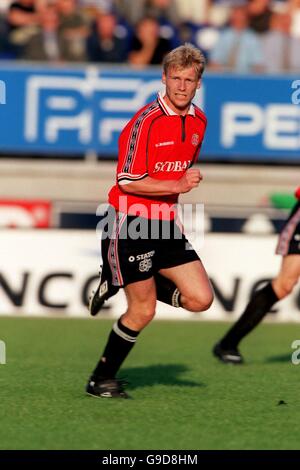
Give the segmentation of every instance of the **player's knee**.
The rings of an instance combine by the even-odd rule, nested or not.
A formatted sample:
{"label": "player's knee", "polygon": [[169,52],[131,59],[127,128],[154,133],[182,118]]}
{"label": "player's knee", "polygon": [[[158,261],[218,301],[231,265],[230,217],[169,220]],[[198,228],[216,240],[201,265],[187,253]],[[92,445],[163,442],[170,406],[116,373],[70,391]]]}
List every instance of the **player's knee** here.
{"label": "player's knee", "polygon": [[188,310],[192,312],[197,313],[205,311],[209,309],[213,301],[213,294],[212,292],[208,292],[205,294],[192,296],[185,299],[184,307]]}
{"label": "player's knee", "polygon": [[146,322],[148,323],[154,318],[155,314],[155,306],[156,305],[152,306],[145,307],[141,313],[141,315]]}
{"label": "player's knee", "polygon": [[281,280],[280,285],[280,290],[283,298],[289,295],[293,290],[297,283],[297,279],[295,278],[285,278]]}
{"label": "player's knee", "polygon": [[132,303],[128,306],[127,314],[136,325],[140,329],[144,328],[147,324],[151,322],[155,315],[155,311],[156,303],[155,301],[136,302]]}

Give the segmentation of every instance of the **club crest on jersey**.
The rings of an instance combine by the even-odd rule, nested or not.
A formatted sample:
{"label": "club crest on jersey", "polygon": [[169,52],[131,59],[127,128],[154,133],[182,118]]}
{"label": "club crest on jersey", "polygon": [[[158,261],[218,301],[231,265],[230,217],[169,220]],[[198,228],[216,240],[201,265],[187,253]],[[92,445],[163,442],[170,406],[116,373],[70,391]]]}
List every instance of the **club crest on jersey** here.
{"label": "club crest on jersey", "polygon": [[197,134],[193,134],[191,140],[191,142],[193,146],[197,146],[198,145],[200,140],[200,136]]}

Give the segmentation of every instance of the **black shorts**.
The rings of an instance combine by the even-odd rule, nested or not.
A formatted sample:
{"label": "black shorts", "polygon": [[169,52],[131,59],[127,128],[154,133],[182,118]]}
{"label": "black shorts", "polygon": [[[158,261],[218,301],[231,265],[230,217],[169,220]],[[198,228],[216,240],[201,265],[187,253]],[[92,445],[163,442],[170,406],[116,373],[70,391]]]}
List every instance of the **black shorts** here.
{"label": "black shorts", "polygon": [[300,254],[300,201],[298,201],[292,210],[281,232],[276,250],[276,253],[284,256],[294,254]]}
{"label": "black shorts", "polygon": [[149,220],[141,217],[131,216],[126,214],[118,213],[114,220],[114,226],[112,232],[107,233],[103,231],[101,245],[103,264],[109,267],[112,274],[112,281],[113,285],[123,287],[131,283],[148,279],[161,269],[165,268],[169,268],[191,262],[199,259],[197,254],[189,243],[178,224],[174,221]]}

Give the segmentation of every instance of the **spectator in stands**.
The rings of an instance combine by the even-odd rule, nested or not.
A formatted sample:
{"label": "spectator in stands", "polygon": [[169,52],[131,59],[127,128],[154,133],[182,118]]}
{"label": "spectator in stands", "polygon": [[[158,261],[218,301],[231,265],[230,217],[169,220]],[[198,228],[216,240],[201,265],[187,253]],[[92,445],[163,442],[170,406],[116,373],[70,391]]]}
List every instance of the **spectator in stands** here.
{"label": "spectator in stands", "polygon": [[7,31],[5,19],[0,15],[0,59],[6,58],[6,54],[8,50],[9,46],[7,42]]}
{"label": "spectator in stands", "polygon": [[270,6],[271,0],[250,0],[248,4],[249,26],[251,29],[258,33],[264,33],[268,31],[270,27],[270,24],[272,13]]}
{"label": "spectator in stands", "polygon": [[211,6],[211,0],[175,0],[176,7],[178,12],[179,20],[182,23],[192,23],[200,25],[208,22],[210,6]]}
{"label": "spectator in stands", "polygon": [[23,47],[29,39],[36,31],[39,19],[38,10],[42,5],[34,0],[17,0],[12,2],[8,10],[7,20],[9,32],[9,41],[15,49],[17,56],[21,53]]}
{"label": "spectator in stands", "polygon": [[238,349],[239,342],[254,329],[263,319],[271,309],[275,303],[288,296],[293,290],[299,281],[300,277],[300,245],[299,241],[300,235],[300,186],[296,192],[297,201],[292,209],[279,238],[276,253],[283,257],[280,271],[276,277],[262,288],[254,293],[242,315],[229,331],[214,348],[213,352],[216,357],[224,363],[242,364],[243,358]]}
{"label": "spectator in stands", "polygon": [[210,69],[222,71],[226,69],[241,73],[258,72],[263,70],[263,56],[260,43],[255,33],[248,28],[248,21],[247,8],[243,6],[233,8],[230,19],[230,25],[221,32],[217,43],[211,52],[210,61]]}
{"label": "spectator in stands", "polygon": [[270,26],[270,30],[263,35],[261,39],[262,41],[263,49],[265,60],[265,71],[272,73],[280,73],[291,70],[292,66],[291,62],[292,40],[290,34],[291,16],[287,13],[273,13],[271,17]]}
{"label": "spectator in stands", "polygon": [[21,56],[22,59],[31,60],[50,61],[58,61],[62,59],[61,44],[59,33],[59,17],[54,5],[49,4],[41,11],[39,16],[40,20],[40,24],[37,31],[29,40],[25,46]]}
{"label": "spectator in stands", "polygon": [[291,29],[291,33],[293,37],[297,37],[300,38],[300,0],[289,0],[288,3],[288,8],[291,15],[292,20]]}
{"label": "spectator in stands", "polygon": [[76,0],[57,0],[57,7],[60,22],[59,31],[61,38],[62,55],[66,61],[84,61],[87,59],[86,48],[86,40],[89,33],[88,25],[82,13],[76,10],[77,5]]}
{"label": "spectator in stands", "polygon": [[299,52],[300,48],[300,0],[289,0],[288,5],[289,12],[291,16],[291,28],[290,32],[291,34],[291,71],[296,72],[300,72],[300,56]]}
{"label": "spectator in stands", "polygon": [[94,22],[99,12],[106,13],[110,13],[114,12],[115,8],[114,7],[114,0],[78,0],[78,6],[80,10],[80,11],[90,23]]}
{"label": "spectator in stands", "polygon": [[96,18],[92,33],[89,37],[87,43],[88,58],[93,62],[109,62],[113,63],[118,62],[123,62],[127,60],[128,52],[128,47],[126,39],[118,34],[117,25],[117,17],[112,13],[99,13]]}
{"label": "spectator in stands", "polygon": [[89,8],[97,9],[97,11],[108,12],[109,12],[113,11],[114,7],[114,0],[79,0],[78,4],[81,9],[84,8],[90,9]]}
{"label": "spectator in stands", "polygon": [[11,0],[1,0],[0,7],[0,16],[6,14],[7,14],[7,13],[9,9],[10,3],[11,5]]}
{"label": "spectator in stands", "polygon": [[159,36],[159,25],[156,19],[152,17],[144,17],[138,24],[136,28],[136,32],[129,55],[129,63],[133,65],[143,66],[146,65],[156,65],[161,64],[164,56],[171,50],[171,46],[168,40]]}
{"label": "spectator in stands", "polygon": [[21,26],[31,24],[35,24],[37,21],[35,0],[17,0],[10,3],[8,10],[8,15],[7,19],[11,29]]}
{"label": "spectator in stands", "polygon": [[179,17],[176,2],[173,0],[148,0],[146,3],[146,14],[155,17],[159,21],[165,21],[170,23],[174,25],[174,26],[178,24],[180,20]]}
{"label": "spectator in stands", "polygon": [[116,8],[119,14],[129,22],[127,23],[134,25],[138,23],[143,17],[148,16],[156,17],[159,21],[163,19],[174,25],[176,25],[180,21],[175,1],[176,0],[115,0]]}
{"label": "spectator in stands", "polygon": [[222,0],[218,1],[210,0],[175,0],[179,16],[180,22],[196,25],[208,25],[216,27],[223,27],[228,21],[231,9],[236,4],[241,4],[244,0]]}
{"label": "spectator in stands", "polygon": [[138,2],[135,0],[115,0],[115,7],[118,15],[126,21],[131,26],[136,24],[145,14],[145,4],[146,0],[139,0]]}

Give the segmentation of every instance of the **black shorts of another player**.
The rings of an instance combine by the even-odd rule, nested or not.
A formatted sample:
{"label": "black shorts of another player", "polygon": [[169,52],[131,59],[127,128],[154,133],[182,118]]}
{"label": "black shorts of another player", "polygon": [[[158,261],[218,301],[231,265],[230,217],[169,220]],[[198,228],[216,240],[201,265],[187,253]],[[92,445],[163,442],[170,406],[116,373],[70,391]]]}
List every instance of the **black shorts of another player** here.
{"label": "black shorts of another player", "polygon": [[[180,227],[174,220],[168,221],[144,219],[144,218],[117,213],[113,233],[108,236],[102,236],[101,245],[103,264],[110,269],[112,276],[112,285],[123,287],[131,283],[148,279],[150,278],[161,269],[174,267],[194,261],[199,260],[199,257],[185,236]],[[139,227],[143,227],[140,234],[142,236],[139,238]],[[147,226],[148,228],[148,237],[145,236]]]}
{"label": "black shorts of another player", "polygon": [[292,210],[281,232],[276,250],[276,253],[284,256],[289,255],[296,254],[300,255],[300,201],[298,201]]}

